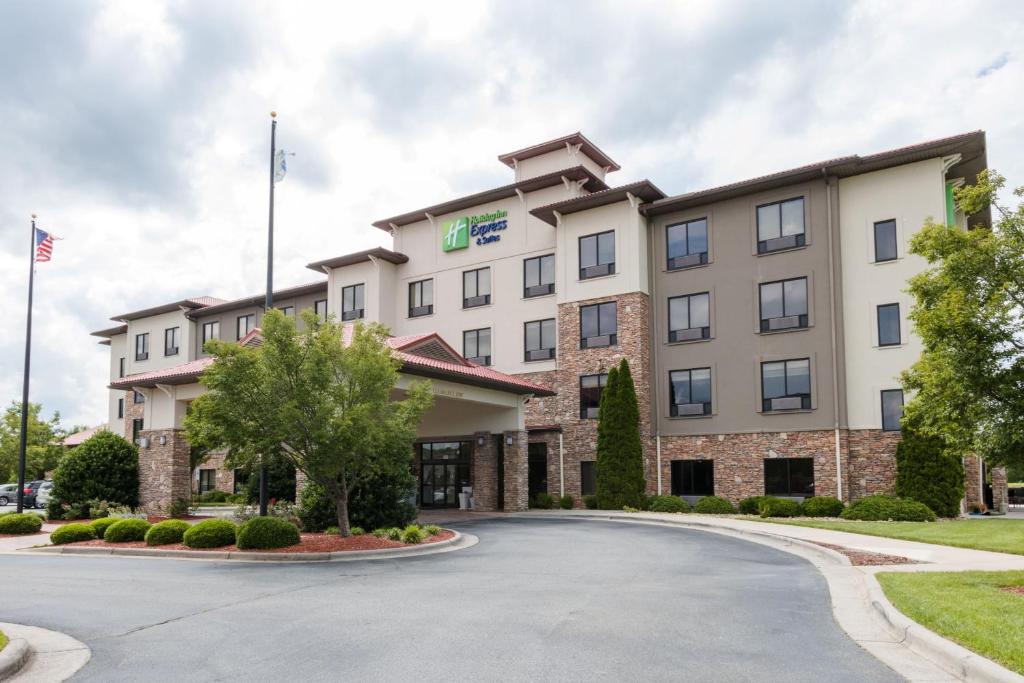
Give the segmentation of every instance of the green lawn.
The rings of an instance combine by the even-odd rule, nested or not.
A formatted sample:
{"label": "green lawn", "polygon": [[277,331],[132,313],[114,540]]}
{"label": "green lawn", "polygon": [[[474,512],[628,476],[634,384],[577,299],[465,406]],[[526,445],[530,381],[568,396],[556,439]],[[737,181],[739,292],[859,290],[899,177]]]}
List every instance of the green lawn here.
{"label": "green lawn", "polygon": [[973,571],[969,572],[941,572],[878,573],[877,577],[888,599],[902,612],[912,619],[941,635],[1014,671],[1024,674],[1024,596],[1001,590],[1003,586],[1024,586],[1024,571],[988,572]]}
{"label": "green lawn", "polygon": [[768,522],[819,528],[935,544],[1024,555],[1024,520],[1009,519],[965,520],[945,520],[934,522],[874,522],[839,520],[808,520],[802,519],[786,520],[772,518]]}
{"label": "green lawn", "polygon": [[1,631],[0,632],[0,651],[2,651],[7,644],[8,643],[8,639],[6,635]]}

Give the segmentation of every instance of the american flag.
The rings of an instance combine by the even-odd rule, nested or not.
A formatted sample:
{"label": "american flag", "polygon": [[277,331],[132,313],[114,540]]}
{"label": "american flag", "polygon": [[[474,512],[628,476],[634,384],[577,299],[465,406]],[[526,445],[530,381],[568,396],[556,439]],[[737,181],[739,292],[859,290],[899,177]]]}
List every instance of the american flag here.
{"label": "american flag", "polygon": [[35,228],[35,239],[36,249],[35,262],[47,262],[51,260],[54,239],[59,239],[42,230]]}

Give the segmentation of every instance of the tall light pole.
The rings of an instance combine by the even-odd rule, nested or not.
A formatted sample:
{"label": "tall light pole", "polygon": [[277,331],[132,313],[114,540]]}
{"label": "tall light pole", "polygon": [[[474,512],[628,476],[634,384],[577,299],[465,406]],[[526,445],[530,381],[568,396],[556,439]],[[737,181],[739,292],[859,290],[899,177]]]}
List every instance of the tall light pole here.
{"label": "tall light pole", "polygon": [[[267,254],[267,270],[265,304],[265,313],[271,311],[273,304],[273,260],[274,228],[274,206],[276,139],[277,113],[273,111],[270,114],[271,118],[269,188],[269,208]],[[259,494],[260,516],[266,516],[268,512],[268,481],[266,464],[265,460],[266,454],[262,455],[260,470]]]}

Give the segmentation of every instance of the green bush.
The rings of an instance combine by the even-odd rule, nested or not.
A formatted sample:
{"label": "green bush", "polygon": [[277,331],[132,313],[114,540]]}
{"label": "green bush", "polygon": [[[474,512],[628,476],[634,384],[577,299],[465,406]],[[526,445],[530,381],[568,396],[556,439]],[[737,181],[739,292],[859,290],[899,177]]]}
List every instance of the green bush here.
{"label": "green bush", "polygon": [[183,517],[189,513],[190,506],[189,501],[184,498],[177,498],[167,506],[167,515],[172,518]]}
{"label": "green bush", "polygon": [[417,544],[421,542],[426,538],[426,533],[417,525],[413,524],[407,526],[401,533],[400,539],[403,543],[410,544]]}
{"label": "green bush", "polygon": [[692,509],[689,503],[681,497],[670,495],[651,496],[648,509],[653,512],[670,513],[686,513],[691,511]]}
{"label": "green bush", "polygon": [[[348,498],[349,525],[359,526],[365,529],[377,529],[395,526],[403,527],[415,521],[418,512],[412,500],[415,487],[415,476],[406,471],[391,475],[381,474],[356,486]],[[302,489],[301,504],[296,511],[304,530],[316,532],[338,524],[336,509],[325,494],[322,487],[313,482],[308,482]]]}
{"label": "green bush", "polygon": [[845,507],[843,502],[834,497],[828,496],[817,496],[804,500],[802,507],[802,514],[809,517],[839,517],[842,513]]}
{"label": "green bush", "polygon": [[97,539],[94,529],[89,524],[79,523],[72,523],[61,526],[50,534],[51,543],[57,545]]}
{"label": "green bush", "polygon": [[105,542],[116,543],[138,541],[144,540],[146,533],[152,525],[146,520],[135,518],[118,519],[118,521],[106,528],[103,538]]}
{"label": "green bush", "polygon": [[181,543],[183,539],[184,533],[191,527],[188,523],[182,520],[171,519],[160,522],[150,527],[145,536],[145,541],[148,546],[157,546]]}
{"label": "green bush", "polygon": [[20,535],[36,533],[40,531],[42,524],[42,520],[40,516],[32,513],[8,513],[0,515],[0,534],[16,534]]}
{"label": "green bush", "polygon": [[740,501],[738,507],[740,513],[744,514],[759,515],[761,503],[766,500],[773,499],[775,498],[771,496],[754,496],[745,498]]}
{"label": "green bush", "polygon": [[960,502],[964,495],[965,474],[961,458],[957,455],[949,454],[941,438],[922,435],[911,427],[904,425],[901,439],[896,448],[896,468],[895,494],[904,499],[910,499],[924,504],[940,517],[957,517],[960,512]]}
{"label": "green bush", "polygon": [[555,497],[549,493],[545,492],[541,492],[536,494],[530,502],[530,507],[541,509],[553,509],[556,501]]}
{"label": "green bush", "polygon": [[120,518],[108,517],[104,517],[100,518],[96,518],[88,524],[94,529],[97,538],[104,538],[107,528],[120,521]]}
{"label": "green bush", "polygon": [[730,501],[717,496],[708,496],[699,499],[694,507],[695,512],[703,514],[731,514],[735,512],[735,509]]}
{"label": "green bush", "polygon": [[842,512],[841,518],[851,520],[874,521],[934,521],[936,517],[933,511],[921,502],[884,495],[873,495],[860,499]]}
{"label": "green bush", "polygon": [[574,501],[571,495],[562,495],[559,500],[559,507],[564,510],[570,510],[574,508]]}
{"label": "green bush", "polygon": [[240,550],[281,548],[299,544],[301,539],[299,532],[296,526],[282,519],[274,517],[253,517],[238,527],[236,544]]}
{"label": "green bush", "polygon": [[220,490],[211,490],[201,494],[199,498],[200,502],[209,503],[218,503],[227,502],[229,495],[228,493]]}
{"label": "green bush", "polygon": [[363,535],[366,533],[363,527],[357,526],[351,526],[350,529],[350,535],[355,536]]}
{"label": "green bush", "polygon": [[760,503],[759,513],[762,518],[781,517],[793,517],[800,516],[801,512],[801,504],[795,500],[771,497],[767,497]]}
{"label": "green bush", "polygon": [[597,431],[596,460],[596,482],[598,505],[601,509],[619,510],[626,506],[641,508],[645,505],[645,484],[642,441],[640,431],[640,416],[635,388],[628,362],[623,358],[618,367],[614,367],[609,371],[606,385],[601,393]]}
{"label": "green bush", "polygon": [[[372,535],[377,538],[388,538],[389,534],[389,529],[385,528],[377,529],[372,531]],[[337,529],[336,527],[333,528]]]}
{"label": "green bush", "polygon": [[402,536],[403,530],[397,527],[392,527],[385,529],[385,538],[392,541],[400,541]]}
{"label": "green bush", "polygon": [[231,494],[227,496],[226,502],[233,504],[242,504],[246,502],[246,496],[240,492],[236,494]]}
{"label": "green bush", "polygon": [[214,548],[235,544],[236,536],[236,526],[232,522],[222,519],[208,519],[191,526],[183,535],[183,543],[190,548]]}
{"label": "green bush", "polygon": [[586,495],[581,498],[583,498],[584,506],[588,509],[592,510],[594,509],[598,509],[598,499],[596,495]]}
{"label": "green bush", "polygon": [[431,524],[423,527],[426,533],[431,536],[435,536],[443,531],[442,527],[437,525]]}
{"label": "green bush", "polygon": [[331,526],[324,530],[323,534],[332,535],[340,535],[340,529],[336,526]]}
{"label": "green bush", "polygon": [[[292,464],[282,457],[271,457],[266,467],[268,500],[295,502],[296,497],[296,471]],[[258,465],[245,470],[244,474],[246,478],[243,487],[243,495],[246,501],[259,502],[259,493],[260,471]]]}
{"label": "green bush", "polygon": [[[92,500],[115,502],[134,507],[139,503],[138,449],[135,445],[110,431],[101,430],[72,450],[64,457],[53,475],[54,484],[48,509],[61,510],[62,504],[79,505]],[[89,510],[85,510],[81,517],[87,517]]]}

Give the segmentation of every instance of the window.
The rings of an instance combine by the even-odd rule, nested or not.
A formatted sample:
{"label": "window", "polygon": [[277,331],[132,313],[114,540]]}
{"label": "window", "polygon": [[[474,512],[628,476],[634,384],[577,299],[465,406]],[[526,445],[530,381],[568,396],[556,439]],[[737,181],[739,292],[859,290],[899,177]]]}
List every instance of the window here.
{"label": "window", "polygon": [[125,377],[126,371],[126,357],[120,357],[119,360],[119,375],[118,373],[119,378]]}
{"label": "window", "polygon": [[904,400],[903,391],[899,389],[881,391],[882,427],[883,431],[900,431],[900,423],[903,413]]}
{"label": "window", "polygon": [[714,495],[714,461],[709,459],[702,460],[677,460],[671,461],[671,494],[679,496],[707,496]]}
{"label": "window", "polygon": [[364,318],[365,300],[365,284],[357,284],[342,288],[342,313],[341,317],[342,321],[348,321]]}
{"label": "window", "polygon": [[708,243],[707,218],[702,218],[682,223],[668,226],[666,231],[667,247],[667,270],[674,270],[708,263]]}
{"label": "window", "polygon": [[314,301],[314,311],[321,321],[326,321],[328,312],[327,303],[327,299],[322,299]]}
{"label": "window", "polygon": [[899,305],[898,303],[877,305],[878,346],[895,346],[901,344],[901,339]]}
{"label": "window", "polygon": [[124,398],[119,398],[117,405],[117,416],[119,419],[124,417],[125,402]]}
{"label": "window", "polygon": [[674,342],[689,341],[710,338],[710,300],[708,292],[692,295],[668,298],[669,312],[669,325],[668,342]]}
{"label": "window", "polygon": [[764,205],[757,206],[757,227],[758,253],[761,254],[798,247],[805,245],[804,205],[803,197]]}
{"label": "window", "polygon": [[458,493],[471,484],[470,471],[473,448],[471,442],[447,442],[421,443],[417,445],[420,461],[420,480],[419,503],[424,507],[453,507],[458,505]]}
{"label": "window", "polygon": [[237,468],[233,470],[233,479],[234,483],[233,488],[234,494],[244,493],[248,482],[248,473],[246,470]]}
{"label": "window", "polygon": [[219,321],[205,322],[202,328],[202,342],[205,347],[207,341],[220,338],[220,325]]}
{"label": "window", "polygon": [[875,262],[883,262],[896,260],[898,255],[897,250],[897,240],[896,221],[893,219],[874,223],[874,258]]}
{"label": "window", "polygon": [[600,400],[602,391],[607,382],[607,374],[596,374],[592,375],[585,375],[580,377],[580,419],[593,419],[598,417]]}
{"label": "window", "polygon": [[813,458],[775,458],[764,460],[765,495],[790,496],[800,496],[809,497],[814,495],[814,477]]}
{"label": "window", "polygon": [[475,329],[463,332],[463,355],[469,360],[480,365],[491,365],[491,328]]}
{"label": "window", "polygon": [[433,281],[431,279],[409,283],[409,317],[416,317],[433,314]]}
{"label": "window", "polygon": [[596,495],[596,472],[595,461],[580,461],[581,473],[581,496]]}
{"label": "window", "polygon": [[249,315],[237,316],[236,339],[241,340],[255,328],[255,314],[247,314]]}
{"label": "window", "polygon": [[670,416],[675,417],[706,415],[710,415],[712,410],[711,375],[710,368],[670,371]]}
{"label": "window", "polygon": [[786,280],[761,284],[759,288],[760,308],[760,332],[766,332],[805,328],[809,325],[808,311],[807,277]]}
{"label": "window", "polygon": [[277,310],[280,310],[285,317],[294,317],[295,313],[295,309],[293,305],[289,305],[287,306],[282,306]]}
{"label": "window", "polygon": [[490,267],[463,272],[463,308],[470,308],[491,304],[491,278]]}
{"label": "window", "polygon": [[140,436],[143,429],[143,419],[133,419],[132,424],[132,440],[134,444],[139,444]]}
{"label": "window", "polygon": [[216,487],[216,469],[199,469],[199,493],[205,493],[214,490]]}
{"label": "window", "polygon": [[615,302],[607,302],[580,307],[581,331],[581,338],[580,349],[612,346],[617,343],[617,315]]}
{"label": "window", "polygon": [[133,391],[133,404],[141,404],[145,402],[145,395],[138,391]]}
{"label": "window", "polygon": [[149,351],[149,333],[144,333],[135,335],[135,361],[143,361],[148,359]]}
{"label": "window", "polygon": [[171,328],[165,329],[165,347],[164,356],[170,356],[177,355],[179,352],[180,340],[180,327]]}
{"label": "window", "polygon": [[579,271],[581,280],[613,274],[615,270],[615,249],[614,230],[579,238]]}
{"label": "window", "polygon": [[555,284],[555,255],[546,255],[538,257],[529,258],[524,260],[524,297],[526,298],[550,294],[554,292]]}
{"label": "window", "polygon": [[810,359],[799,359],[774,362],[766,362],[761,364],[762,384],[762,408],[765,412],[811,408]]}
{"label": "window", "polygon": [[556,328],[555,319],[540,320],[528,322],[524,324],[525,352],[524,360],[528,362],[555,358],[556,352]]}

